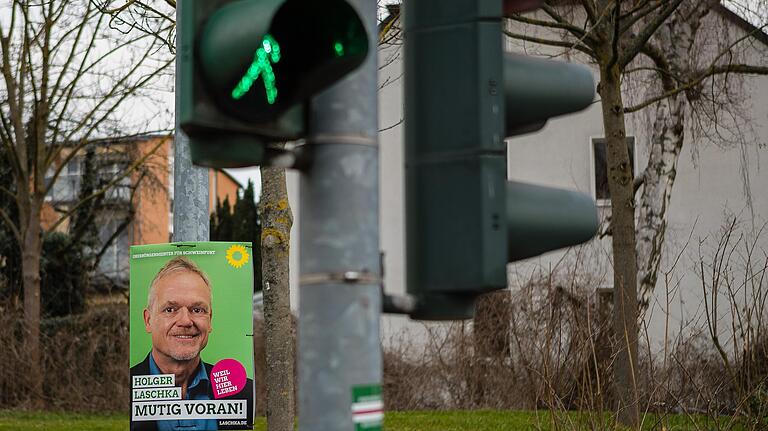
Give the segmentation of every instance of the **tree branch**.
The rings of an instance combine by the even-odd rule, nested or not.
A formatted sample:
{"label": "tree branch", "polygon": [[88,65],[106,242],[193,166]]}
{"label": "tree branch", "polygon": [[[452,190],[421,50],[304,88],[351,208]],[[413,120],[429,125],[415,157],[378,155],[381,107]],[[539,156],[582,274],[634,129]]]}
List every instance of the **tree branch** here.
{"label": "tree branch", "polygon": [[[108,116],[112,114],[125,99],[151,79],[159,72],[173,64],[175,60],[169,60],[164,66],[145,78],[119,97],[109,108],[89,129],[85,134],[71,150],[55,170],[50,185],[45,189],[46,195],[50,189],[58,178],[63,168],[71,159],[75,157],[79,150],[91,142],[88,137]],[[104,97],[103,102],[115,96],[115,91],[119,85],[119,82],[112,90],[109,95]],[[86,120],[83,120],[77,128],[70,133],[70,137],[77,131],[84,127]],[[87,116],[91,117],[99,107],[97,105]],[[59,146],[57,151],[60,151],[63,146]],[[133,71],[131,71],[126,77],[131,75]]]}
{"label": "tree branch", "polygon": [[5,209],[0,207],[0,217],[4,220],[6,225],[11,231],[18,244],[22,244],[22,236],[17,226],[15,225]]}
{"label": "tree branch", "polygon": [[592,27],[596,26],[598,20],[598,16],[595,4],[590,1],[592,0],[580,0],[581,3],[587,15],[588,20],[592,25]]}
{"label": "tree branch", "polygon": [[514,33],[504,30],[505,35],[511,38],[545,45],[561,47],[572,49],[576,49],[585,53],[594,59],[596,56],[594,52],[588,47],[579,43],[570,43],[568,42],[537,38],[518,33]]}
{"label": "tree branch", "polygon": [[[76,27],[76,34],[69,53],[66,60],[59,71],[59,76],[54,85],[51,91],[51,98],[53,99],[58,92],[72,62],[75,58],[75,54],[86,26],[82,24],[86,23],[87,17]],[[83,63],[87,59],[91,50],[95,44],[95,42],[98,31],[94,31],[83,55]],[[101,17],[96,25],[97,30],[100,26]],[[88,16],[88,11],[86,11],[86,17]],[[62,42],[66,37],[62,37]]]}
{"label": "tree branch", "polygon": [[2,144],[5,150],[14,173],[15,178],[19,178],[23,176],[21,165],[17,153],[16,153],[13,139],[14,137],[13,128],[2,109],[0,109],[0,121],[2,124],[4,138],[2,140]]}
{"label": "tree branch", "polygon": [[[8,35],[0,38],[0,46],[2,54],[2,63],[0,66],[5,83],[10,120],[13,130],[14,142],[8,142],[10,156],[17,180],[23,180],[27,169],[26,150],[24,143],[23,116],[22,108],[19,104],[17,92],[17,83],[11,68],[11,60],[13,53],[11,50],[10,41],[14,29],[12,26],[8,31]],[[16,12],[16,7],[13,7],[12,18],[12,23],[15,22]],[[0,23],[0,33],[2,33],[2,27]]]}
{"label": "tree branch", "polygon": [[574,25],[559,14],[557,12],[554,8],[545,4],[540,8],[555,21],[562,28],[569,32],[578,39],[586,42],[590,48],[594,47],[597,42],[591,33]]}
{"label": "tree branch", "polygon": [[398,9],[397,15],[391,18],[387,24],[379,30],[379,44],[385,43],[392,39],[388,35],[394,24],[400,19],[401,15],[400,11]]}
{"label": "tree branch", "polygon": [[113,9],[109,9],[103,8],[101,12],[112,15],[113,14],[117,14],[124,11],[125,10],[130,7],[135,3],[136,3],[136,0],[127,0],[126,3]]}
{"label": "tree branch", "polygon": [[657,9],[662,5],[662,2],[658,2],[654,3],[647,2],[643,4],[648,6],[643,11],[641,7],[637,7],[631,11],[621,17],[622,23],[620,29],[620,33],[622,34],[631,29],[634,24],[643,18]]}
{"label": "tree branch", "polygon": [[747,74],[768,75],[768,66],[758,66],[739,64],[729,64],[725,65],[713,66],[703,72],[695,79],[662,94],[645,101],[641,104],[625,108],[623,112],[628,113],[636,112],[655,103],[692,88],[698,85],[705,79],[714,75],[730,73]]}
{"label": "tree branch", "polygon": [[[129,0],[121,6],[110,10],[107,6],[112,2],[101,0],[102,4],[98,5],[97,0],[90,0],[96,4],[98,8],[102,13],[111,17],[109,23],[111,28],[118,28],[117,26],[113,27],[113,23],[117,23],[118,26],[122,24],[129,26],[129,31],[135,28],[142,32],[155,38],[167,46],[172,52],[175,48],[172,42],[172,32],[168,31],[167,38],[162,35],[167,31],[175,27],[175,17],[169,14],[164,13],[146,2],[135,0]],[[170,23],[168,27],[152,28],[151,23],[156,20]],[[176,7],[176,1],[172,0],[165,0],[165,4],[175,9]],[[134,11],[139,14],[138,18],[133,16]],[[123,14],[128,14],[129,16],[124,19]]]}
{"label": "tree branch", "polygon": [[565,24],[555,21],[548,21],[527,17],[520,14],[514,14],[507,17],[512,20],[526,24],[549,28],[553,28],[571,32],[572,30],[575,37],[580,38],[586,34],[586,32],[579,28],[569,24]]}
{"label": "tree branch", "polygon": [[611,41],[611,56],[605,67],[606,70],[611,70],[614,66],[619,60],[619,46],[621,38],[619,29],[620,21],[620,4],[619,0],[615,0],[613,12],[614,17],[613,24],[613,29]]}
{"label": "tree branch", "polygon": [[623,20],[637,13],[648,6],[651,2],[651,0],[644,0],[641,2],[639,2],[633,6],[630,10],[622,14],[621,14],[620,18]]}
{"label": "tree branch", "polygon": [[[116,50],[123,45],[119,45],[103,55],[87,67],[85,67],[91,52],[95,45],[97,31],[94,31],[88,45],[85,50],[82,56],[82,60],[74,77],[65,87],[68,91],[62,92],[63,102],[65,104],[61,107],[60,112],[66,112],[75,90],[80,79],[93,67]],[[54,158],[58,156],[59,150],[58,140],[61,124],[65,119],[65,115],[58,115],[57,119],[52,131],[51,141],[52,143],[48,152],[48,157],[46,161],[46,165],[53,163]],[[55,109],[62,99],[55,97],[58,92],[59,82],[56,83],[57,91],[52,93],[51,110]],[[96,29],[98,30],[101,26],[103,16],[102,14],[96,24]],[[64,76],[63,72],[60,78]]]}
{"label": "tree branch", "polygon": [[640,188],[640,187],[644,185],[645,181],[645,176],[641,175],[636,177],[635,178],[633,182],[633,196],[636,195]]}
{"label": "tree branch", "polygon": [[[124,218],[121,223],[104,243],[98,253],[94,256],[93,269],[97,268],[103,256],[112,244],[119,236],[130,224],[133,219],[134,215],[129,212],[129,215]],[[133,195],[131,199],[132,201]]]}
{"label": "tree branch", "polygon": [[[62,144],[55,145],[51,145],[46,159],[46,166],[50,166],[60,153],[65,144],[71,142],[74,134],[81,130],[94,117],[101,107],[115,96],[119,87],[132,76],[135,71],[143,64],[143,60],[146,59],[146,56],[139,62],[116,83],[114,85],[108,94],[104,95],[101,99],[78,124],[63,141]],[[88,144],[88,137],[95,127],[120,105],[120,103],[132,92],[128,92],[112,104],[111,108],[106,111],[102,116],[78,142],[71,150],[54,171],[50,185],[46,188],[44,193],[47,194],[60,175],[63,168],[77,153],[81,149]],[[76,82],[81,74],[70,85],[70,95],[74,89]],[[169,66],[168,62],[163,68],[159,69],[149,76],[152,76],[164,68]],[[135,91],[141,84],[138,84],[131,89]],[[64,115],[59,115],[60,121]]]}
{"label": "tree branch", "polygon": [[619,66],[623,68],[636,57],[646,43],[656,31],[679,6],[684,0],[670,0],[665,6],[642,30],[640,34],[632,38],[632,43],[625,47],[619,60]]}
{"label": "tree branch", "polygon": [[[107,94],[103,95],[101,99],[79,123],[69,134],[63,142],[72,141],[75,134],[87,126],[89,122],[95,118],[97,113],[108,101],[111,102],[111,106],[94,122],[79,140],[81,142],[71,152],[75,152],[86,145],[89,136],[108,116],[114,112],[127,97],[131,95],[152,78],[174,63],[173,59],[169,60],[161,67],[154,71],[132,86],[115,101],[113,98],[119,94],[118,90],[143,64],[148,57],[149,50],[141,60],[134,65],[130,71],[126,72],[120,80],[116,82]],[[56,171],[55,176],[57,176],[61,169],[61,165]],[[58,147],[57,152],[62,149]]]}
{"label": "tree branch", "polygon": [[659,47],[650,41],[642,47],[641,52],[654,62],[657,66],[659,68],[667,73],[671,73],[671,66],[663,52],[660,47]]}

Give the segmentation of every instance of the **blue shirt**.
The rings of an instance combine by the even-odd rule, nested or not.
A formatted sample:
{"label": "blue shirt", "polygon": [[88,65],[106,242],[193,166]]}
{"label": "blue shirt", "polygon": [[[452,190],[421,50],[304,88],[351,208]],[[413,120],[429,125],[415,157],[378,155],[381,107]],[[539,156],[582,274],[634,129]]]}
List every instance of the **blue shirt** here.
{"label": "blue shirt", "polygon": [[[157,425],[158,431],[214,431],[218,429],[218,421],[215,419],[190,419],[186,420],[158,420]],[[209,392],[210,380],[205,370],[202,360],[201,359],[197,371],[193,376],[187,387],[185,400],[210,400]],[[163,374],[159,369],[154,360],[152,353],[149,356],[149,366],[150,374],[154,375]],[[181,386],[180,381],[176,384]]]}

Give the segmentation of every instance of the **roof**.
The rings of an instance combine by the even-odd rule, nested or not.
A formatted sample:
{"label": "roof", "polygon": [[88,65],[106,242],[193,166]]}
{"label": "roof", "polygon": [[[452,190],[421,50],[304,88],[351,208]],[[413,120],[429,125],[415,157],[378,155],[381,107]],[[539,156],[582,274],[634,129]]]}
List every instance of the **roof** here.
{"label": "roof", "polygon": [[244,189],[244,187],[238,180],[225,170],[221,168],[216,168],[215,170],[223,174],[238,186],[239,189]]}
{"label": "roof", "polygon": [[[735,12],[720,3],[713,9],[718,13],[746,32],[751,34],[757,40],[768,46],[768,33],[749,22]],[[391,4],[387,6],[388,14],[379,25],[379,33],[383,29],[390,25],[391,22],[400,18],[400,4]],[[566,4],[576,4],[576,0],[560,0],[559,3]]]}
{"label": "roof", "polygon": [[750,23],[733,11],[726,7],[722,3],[715,7],[716,11],[721,14],[727,19],[742,29],[746,32],[751,34],[757,40],[768,46],[768,33]]}
{"label": "roof", "polygon": [[[119,144],[134,143],[148,141],[152,139],[163,139],[172,138],[174,134],[168,134],[151,133],[147,134],[141,134],[125,136],[112,137],[96,138],[90,139],[86,142],[89,144]],[[64,147],[73,147],[78,145],[82,142],[78,140],[72,140],[63,144]]]}

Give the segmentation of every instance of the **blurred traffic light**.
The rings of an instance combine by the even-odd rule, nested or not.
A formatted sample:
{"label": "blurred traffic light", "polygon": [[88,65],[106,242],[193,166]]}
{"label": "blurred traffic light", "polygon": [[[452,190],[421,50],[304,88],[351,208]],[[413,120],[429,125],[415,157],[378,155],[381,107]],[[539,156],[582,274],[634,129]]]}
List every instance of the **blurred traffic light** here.
{"label": "blurred traffic light", "polygon": [[507,1],[467,0],[420,0],[404,2],[405,36],[405,98],[407,291],[416,298],[416,310],[411,316],[418,319],[456,319],[473,317],[475,299],[482,293],[507,287],[506,263],[586,241],[597,232],[597,214],[593,199],[580,193],[507,181],[507,150],[504,138],[541,129],[550,117],[578,111],[590,105],[595,93],[594,81],[588,67],[505,53],[502,44],[502,15],[531,8],[532,0]]}

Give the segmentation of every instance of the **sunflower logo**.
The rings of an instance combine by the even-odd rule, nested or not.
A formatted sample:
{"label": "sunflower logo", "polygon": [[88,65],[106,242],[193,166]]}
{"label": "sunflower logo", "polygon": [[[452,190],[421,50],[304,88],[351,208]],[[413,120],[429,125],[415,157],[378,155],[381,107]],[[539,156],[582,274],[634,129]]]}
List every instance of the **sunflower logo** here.
{"label": "sunflower logo", "polygon": [[239,268],[249,261],[249,255],[245,247],[241,245],[233,245],[228,248],[226,254],[226,258],[229,264],[230,265],[235,268]]}

